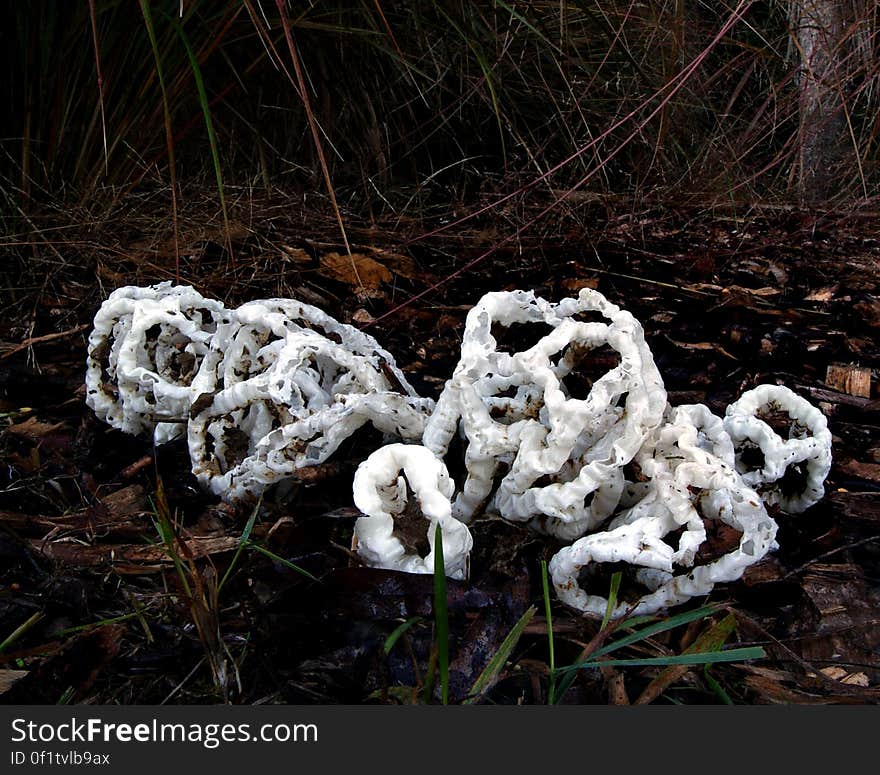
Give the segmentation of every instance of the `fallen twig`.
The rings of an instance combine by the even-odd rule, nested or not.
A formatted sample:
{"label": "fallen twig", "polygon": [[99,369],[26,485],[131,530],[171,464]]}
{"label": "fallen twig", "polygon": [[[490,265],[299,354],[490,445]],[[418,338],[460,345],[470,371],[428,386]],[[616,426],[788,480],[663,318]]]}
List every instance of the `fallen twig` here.
{"label": "fallen twig", "polygon": [[84,324],[62,332],[58,332],[35,337],[29,337],[19,344],[0,354],[0,360],[10,357],[17,353],[27,349],[36,344],[40,344],[65,338],[76,334],[90,328],[89,324]]}

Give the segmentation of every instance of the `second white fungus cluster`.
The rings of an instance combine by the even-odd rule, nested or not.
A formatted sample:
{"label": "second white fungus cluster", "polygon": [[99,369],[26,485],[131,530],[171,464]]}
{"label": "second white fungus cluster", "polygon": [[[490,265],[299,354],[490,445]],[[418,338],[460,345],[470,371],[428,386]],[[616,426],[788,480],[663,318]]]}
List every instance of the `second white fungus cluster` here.
{"label": "second white fungus cluster", "polygon": [[[556,592],[564,602],[587,614],[603,616],[607,606],[607,571],[622,568],[635,591],[622,597],[611,615],[649,614],[710,592],[716,583],[733,581],[775,547],[777,526],[766,506],[797,514],[821,499],[831,462],[831,436],[823,413],[785,387],[764,384],[746,393],[719,418],[702,404],[671,407],[639,321],[591,288],[555,304],[527,291],[487,293],[468,314],[458,364],[436,403],[418,396],[388,353],[371,337],[313,307],[286,298],[255,301],[231,311],[186,287],[164,284],[150,288],[121,288],[100,309],[89,344],[86,400],[101,418],[126,432],[152,432],[158,444],[186,430],[194,472],[202,484],[227,501],[255,495],[272,483],[295,478],[299,469],[324,463],[355,430],[367,422],[396,441],[372,453],[356,471],[352,496],[363,515],[354,528],[357,553],[368,566],[418,573],[433,573],[436,535],[439,524],[447,576],[466,579],[473,540],[467,525],[482,516],[524,523],[564,544],[548,564]],[[451,479],[446,465],[464,471],[461,481]],[[732,541],[709,540],[725,531]]]}
{"label": "second white fungus cluster", "polygon": [[185,432],[194,473],[201,484],[229,502],[260,494],[270,484],[295,477],[298,470],[323,463],[361,426],[368,423],[396,439],[418,440],[435,402],[419,397],[391,356],[374,338],[312,306],[284,298],[255,301],[230,310],[201,296],[191,288],[164,283],[150,288],[124,287],[112,293],[99,310],[89,342],[86,382],[86,402],[107,423],[129,433],[152,431],[158,444]]}

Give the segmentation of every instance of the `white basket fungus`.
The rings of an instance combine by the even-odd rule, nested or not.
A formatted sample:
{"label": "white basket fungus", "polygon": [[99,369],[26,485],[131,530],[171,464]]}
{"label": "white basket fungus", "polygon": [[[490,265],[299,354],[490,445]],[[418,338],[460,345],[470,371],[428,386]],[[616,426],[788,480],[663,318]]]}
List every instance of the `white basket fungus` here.
{"label": "white basket fungus", "polygon": [[[745,486],[738,474],[718,458],[707,463],[681,463],[673,473],[659,474],[643,499],[613,520],[606,531],[584,537],[557,552],[549,566],[555,589],[563,602],[586,613],[603,617],[609,601],[598,592],[583,589],[579,582],[581,571],[595,564],[623,562],[632,566],[633,580],[643,588],[643,594],[634,600],[622,600],[612,611],[613,619],[628,614],[650,614],[709,593],[715,584],[739,579],[747,567],[762,559],[773,546],[777,529],[756,492]],[[704,564],[695,564],[699,550],[706,540],[704,521],[720,522],[741,534],[737,547]],[[663,540],[675,535],[675,541]]]}
{"label": "white basket fungus", "polygon": [[[450,499],[455,488],[444,465],[427,448],[417,445],[393,444],[380,448],[359,465],[354,478],[353,491],[355,504],[366,516],[357,519],[355,530],[358,554],[368,566],[415,573],[434,573],[436,526],[440,524],[446,576],[459,580],[467,577],[469,556],[473,541],[467,526],[452,517]],[[395,521],[415,511],[417,519],[425,521],[423,534],[428,551],[424,557],[413,549],[408,550],[407,543],[395,534]]]}
{"label": "white basket fungus", "polygon": [[89,339],[86,376],[86,402],[99,418],[116,428],[132,434],[153,432],[158,444],[182,434],[193,398],[193,382],[218,326],[226,320],[227,313],[222,304],[205,298],[188,286],[172,286],[170,281],[147,287],[125,286],[113,292],[97,312]]}
{"label": "white basket fungus", "polygon": [[[766,384],[744,393],[742,397],[728,407],[723,424],[735,447],[737,468],[746,483],[757,489],[768,504],[777,504],[786,512],[799,513],[820,500],[824,494],[824,481],[831,467],[831,434],[821,411],[786,387]],[[784,426],[784,435],[777,432],[769,421],[775,413]]]}
{"label": "white basket fungus", "polygon": [[[197,478],[217,494],[230,501],[257,494],[271,483],[294,477],[298,469],[324,463],[344,440],[369,421],[379,430],[403,439],[419,439],[433,402],[395,393],[375,358],[359,355],[313,331],[301,330],[289,334],[272,349],[274,360],[262,372],[206,396],[211,401],[190,419],[188,436],[190,455]],[[258,355],[266,360],[265,348]]]}
{"label": "white basket fungus", "polygon": [[[667,397],[638,321],[593,290],[585,289],[576,297],[554,304],[525,291],[486,294],[468,314],[460,362],[440,398],[425,433],[424,443],[440,457],[446,456],[456,430],[467,439],[466,465],[469,474],[455,503],[454,514],[467,522],[492,498],[492,508],[507,520],[528,521],[537,517],[547,531],[582,533],[604,521],[613,511],[623,485],[621,470],[636,455],[650,432],[660,423]],[[620,362],[593,381],[585,398],[574,398],[567,382],[594,350],[609,346]],[[526,324],[539,324],[550,330],[529,348],[511,353],[500,350],[492,328],[509,328]]]}
{"label": "white basket fungus", "polygon": [[[466,579],[473,540],[466,524],[484,513],[528,525],[565,543],[549,563],[554,586],[561,601],[589,615],[605,615],[607,588],[595,586],[604,565],[623,563],[636,586],[615,607],[611,616],[653,613],[709,593],[717,583],[733,581],[775,547],[776,525],[765,505],[799,513],[820,499],[831,463],[831,435],[822,412],[786,388],[766,384],[744,394],[721,419],[702,404],[671,406],[639,321],[592,289],[554,304],[528,291],[486,293],[468,314],[458,364],[436,403],[418,396],[390,355],[374,338],[312,306],[288,299],[260,299],[230,311],[187,287],[164,283],[146,288],[121,287],[100,307],[90,339],[86,381],[88,405],[106,422],[129,433],[152,432],[157,443],[173,438],[186,426],[193,471],[203,485],[230,502],[257,494],[273,483],[296,478],[299,470],[326,462],[344,440],[365,424],[408,444],[392,443],[375,450],[356,470],[353,487],[354,502],[364,514],[355,525],[356,550],[367,566],[418,573],[433,573],[436,526],[441,527],[447,576]],[[465,473],[457,488],[444,463],[461,440]],[[712,538],[726,531],[727,541]]]}
{"label": "white basket fungus", "polygon": [[130,434],[153,432],[157,444],[186,433],[195,474],[201,483],[229,502],[261,492],[268,484],[296,476],[297,469],[325,462],[346,438],[368,421],[383,433],[410,440],[419,439],[434,402],[418,396],[390,355],[373,337],[338,321],[315,307],[284,298],[251,302],[231,311],[186,286],[173,286],[168,282],[146,288],[128,287],[115,290],[98,311],[90,338],[86,380],[87,403],[101,419]]}

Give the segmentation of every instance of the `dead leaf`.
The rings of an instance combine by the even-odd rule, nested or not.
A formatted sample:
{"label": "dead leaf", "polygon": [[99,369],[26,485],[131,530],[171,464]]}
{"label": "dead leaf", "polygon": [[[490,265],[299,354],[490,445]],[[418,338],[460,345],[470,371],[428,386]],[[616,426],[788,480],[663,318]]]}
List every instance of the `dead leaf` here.
{"label": "dead leaf", "polygon": [[39,421],[34,415],[23,422],[12,425],[7,428],[8,433],[19,436],[34,439],[39,439],[63,427],[63,423],[46,423]]}
{"label": "dead leaf", "polygon": [[147,510],[147,498],[145,489],[141,485],[135,484],[120,489],[101,498],[101,502],[107,509],[110,516],[117,518],[127,517]]}
{"label": "dead leaf", "polygon": [[721,292],[725,289],[718,285],[709,283],[694,283],[682,286],[684,290],[690,291],[702,294],[712,294]]}
{"label": "dead leaf", "polygon": [[16,683],[23,678],[28,675],[28,671],[22,670],[2,669],[4,670],[0,670],[0,696],[6,692]]}
{"label": "dead leaf", "polygon": [[368,290],[377,290],[382,283],[390,283],[393,278],[391,271],[385,266],[369,256],[356,253],[344,256],[338,253],[332,252],[321,257],[320,264],[322,274],[330,278],[349,285]]}
{"label": "dead leaf", "polygon": [[828,287],[822,288],[812,292],[805,297],[804,301],[828,302],[832,300],[834,294],[838,289],[839,285],[833,285]]}
{"label": "dead leaf", "polygon": [[380,249],[374,249],[373,257],[384,267],[388,268],[393,273],[411,280],[421,281],[430,280],[429,274],[419,267],[413,259],[408,256]]}
{"label": "dead leaf", "polygon": [[[693,654],[720,650],[736,628],[736,618],[730,614],[718,622],[710,625],[683,653],[688,654]],[[687,665],[673,665],[663,670],[656,678],[651,681],[634,703],[635,705],[649,704],[659,697],[673,682],[679,679],[692,668]]]}
{"label": "dead leaf", "polygon": [[854,673],[850,673],[846,670],[838,666],[830,666],[820,670],[820,672],[829,678],[840,682],[847,685],[866,687],[870,685],[867,677],[863,672]]}
{"label": "dead leaf", "polygon": [[308,252],[302,249],[286,245],[281,245],[282,261],[290,261],[296,264],[306,266],[310,265],[312,263],[312,259]]}
{"label": "dead leaf", "polygon": [[627,706],[631,704],[625,685],[624,676],[621,671],[612,667],[601,667],[600,670],[606,685],[609,705],[618,706]]}
{"label": "dead leaf", "polygon": [[718,344],[707,342],[697,342],[695,343],[680,341],[667,336],[668,341],[678,347],[689,350],[714,351],[732,360],[737,360],[736,357],[728,352]]}
{"label": "dead leaf", "polygon": [[741,295],[754,296],[761,298],[767,298],[776,296],[781,293],[780,289],[771,287],[765,287],[754,289],[736,285],[732,285],[722,289],[722,296],[730,295],[737,296]]}
{"label": "dead leaf", "polygon": [[567,292],[575,294],[584,288],[588,288],[597,289],[599,284],[599,277],[587,278],[576,278],[567,278],[560,281],[560,286]]}

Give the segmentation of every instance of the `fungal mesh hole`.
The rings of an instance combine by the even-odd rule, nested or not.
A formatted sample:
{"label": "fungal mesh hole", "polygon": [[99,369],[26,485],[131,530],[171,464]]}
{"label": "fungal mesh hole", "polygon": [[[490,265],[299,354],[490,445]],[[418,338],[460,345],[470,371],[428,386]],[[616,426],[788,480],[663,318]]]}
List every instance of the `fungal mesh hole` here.
{"label": "fungal mesh hole", "polygon": [[622,470],[625,480],[631,482],[645,482],[649,481],[649,477],[645,475],[641,467],[637,461],[633,459],[624,466]]}
{"label": "fungal mesh hole", "polygon": [[156,364],[156,351],[161,333],[162,335],[162,325],[157,323],[144,331],[144,347],[149,363]]}
{"label": "fungal mesh hole", "polygon": [[759,470],[764,468],[765,464],[765,457],[763,452],[759,446],[752,441],[746,440],[737,451],[737,457],[741,464],[745,470]]}
{"label": "fungal mesh hole", "polygon": [[618,366],[621,361],[619,353],[607,343],[595,348],[590,348],[580,344],[572,343],[565,348],[560,355],[557,365],[563,364],[570,369],[562,379],[563,388],[569,397],[579,400],[585,400],[589,395],[594,383]]}
{"label": "fungal mesh hole", "polygon": [[571,316],[571,319],[577,322],[586,323],[601,323],[608,324],[610,320],[597,310],[588,309],[578,312]]}
{"label": "fungal mesh hole", "polygon": [[783,496],[788,498],[804,493],[807,487],[808,477],[807,466],[805,462],[800,462],[789,465],[779,483],[779,489]]}
{"label": "fungal mesh hole", "polygon": [[725,514],[729,516],[728,505],[716,503],[710,506],[710,495],[711,491],[699,488],[689,487],[693,497],[693,505],[702,520],[707,536],[697,551],[694,561],[695,566],[706,565],[729,553],[738,547],[743,536],[743,532],[722,521]]}
{"label": "fungal mesh hole", "polygon": [[227,470],[242,462],[248,453],[250,444],[250,439],[247,433],[239,428],[235,427],[226,427],[223,431],[223,439],[226,451],[226,464]]}
{"label": "fungal mesh hole", "polygon": [[680,541],[682,536],[685,531],[685,526],[681,526],[675,530],[668,533],[661,539],[664,543],[671,547],[674,552],[678,551],[680,547]]}
{"label": "fungal mesh hole", "polygon": [[585,512],[589,511],[591,508],[596,495],[596,491],[594,490],[586,494],[584,498],[583,503],[583,508]]}
{"label": "fungal mesh hole", "polygon": [[491,329],[491,335],[496,340],[496,351],[511,354],[527,350],[533,346],[541,339],[553,331],[554,327],[546,323],[539,322],[519,323],[506,326],[493,322]]}
{"label": "fungal mesh hole", "polygon": [[193,316],[198,316],[198,321],[201,329],[209,333],[215,333],[217,325],[213,314],[210,309],[200,307],[193,311]]}
{"label": "fungal mesh hole", "polygon": [[734,550],[740,545],[743,533],[719,520],[709,519],[703,519],[706,532],[706,538],[697,551],[694,561],[694,567],[706,565],[715,561]]}
{"label": "fungal mesh hole", "polygon": [[653,591],[637,580],[636,575],[639,568],[622,561],[602,563],[589,563],[580,570],[577,577],[577,583],[580,588],[589,595],[607,598],[610,592],[612,576],[618,572],[622,574],[617,596],[618,603],[634,604],[642,597]]}
{"label": "fungal mesh hole", "polygon": [[202,460],[197,462],[203,462],[212,461],[214,457],[215,445],[215,436],[207,429],[204,435],[204,452]]}
{"label": "fungal mesh hole", "polygon": [[194,377],[198,369],[198,360],[194,354],[184,350],[179,350],[173,355],[168,366],[168,375],[173,382],[180,385],[189,385]]}
{"label": "fungal mesh hole", "polygon": [[774,432],[779,436],[785,439],[790,437],[790,433],[795,426],[791,417],[787,412],[778,408],[774,403],[769,406],[764,407],[756,414],[757,418],[769,425]]}
{"label": "fungal mesh hole", "polygon": [[406,482],[408,496],[406,504],[402,513],[394,516],[394,527],[392,533],[394,537],[401,541],[407,553],[414,554],[424,557],[430,552],[430,546],[428,536],[429,523],[425,518],[418,500],[404,474],[403,477]]}
{"label": "fungal mesh hole", "polygon": [[468,442],[456,431],[452,436],[445,455],[444,454],[443,461],[453,482],[459,483],[463,483],[467,476],[467,468],[465,462],[465,453]]}
{"label": "fungal mesh hole", "polygon": [[116,341],[115,335],[111,332],[104,341],[96,347],[91,354],[91,357],[101,365],[101,386],[104,393],[108,395],[114,402],[118,401],[119,393],[115,370],[111,371],[110,354],[111,353]]}

